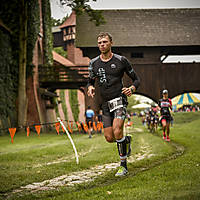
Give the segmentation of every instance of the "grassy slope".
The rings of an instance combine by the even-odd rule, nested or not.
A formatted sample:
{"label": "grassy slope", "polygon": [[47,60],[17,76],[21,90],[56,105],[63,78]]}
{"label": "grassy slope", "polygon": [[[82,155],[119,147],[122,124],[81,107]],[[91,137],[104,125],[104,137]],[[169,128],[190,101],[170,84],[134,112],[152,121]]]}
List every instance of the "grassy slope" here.
{"label": "grassy slope", "polygon": [[147,171],[137,174],[137,176],[128,177],[110,185],[97,187],[92,189],[82,190],[78,192],[74,192],[69,194],[64,194],[58,197],[49,199],[110,199],[122,199],[126,200],[141,199],[182,199],[200,199],[200,147],[199,143],[200,139],[200,131],[199,127],[200,121],[200,113],[177,113],[175,116],[176,122],[175,126],[172,130],[171,139],[185,146],[186,148],[185,154],[175,160],[171,160]]}
{"label": "grassy slope", "polygon": [[[172,130],[171,139],[187,147],[184,155],[174,160],[171,160],[144,172],[139,172],[135,177],[133,173],[142,167],[148,167],[153,163],[162,159],[172,154],[174,149],[158,137],[147,133],[133,133],[133,155],[141,152],[140,146],[148,145],[148,147],[155,156],[135,163],[129,164],[130,175],[125,178],[114,178],[114,171],[108,173],[102,177],[100,177],[94,182],[88,185],[84,184],[73,188],[61,188],[57,191],[52,191],[41,194],[42,193],[33,194],[18,198],[21,199],[57,199],[174,199],[198,199],[200,196],[199,190],[200,186],[199,176],[200,178],[200,160],[199,149],[200,133],[199,129],[200,119],[200,113],[186,113],[182,114],[178,113],[175,116],[175,126]],[[44,180],[75,171],[77,171],[106,163],[118,161],[118,156],[116,152],[116,144],[110,144],[106,143],[102,136],[96,135],[90,141],[86,135],[72,135],[77,146],[79,152],[86,152],[91,149],[91,152],[85,155],[80,157],[80,165],[75,165],[75,159],[71,159],[72,150],[71,145],[65,136],[58,136],[54,134],[42,134],[40,138],[32,134],[30,139],[23,135],[16,135],[12,145],[8,137],[1,137],[0,144],[0,189],[1,193],[8,192],[19,187],[30,183]],[[69,162],[34,168],[33,165],[42,164],[53,161],[59,158],[65,158],[69,156]],[[17,197],[12,198],[17,200]]]}

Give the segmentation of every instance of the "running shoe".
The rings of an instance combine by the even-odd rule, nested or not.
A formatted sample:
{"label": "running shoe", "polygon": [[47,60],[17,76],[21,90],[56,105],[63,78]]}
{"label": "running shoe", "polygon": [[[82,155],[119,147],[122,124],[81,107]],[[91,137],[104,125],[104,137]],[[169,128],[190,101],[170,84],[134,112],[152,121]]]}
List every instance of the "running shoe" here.
{"label": "running shoe", "polygon": [[127,156],[128,158],[131,154],[131,143],[132,137],[130,136],[126,136],[127,142],[127,146],[128,150],[127,152]]}
{"label": "running shoe", "polygon": [[164,132],[163,135],[163,140],[166,140],[166,136]]}
{"label": "running shoe", "polygon": [[116,176],[125,176],[128,172],[128,171],[125,167],[121,166],[120,165],[119,169],[115,175]]}
{"label": "running shoe", "polygon": [[166,140],[167,141],[168,141],[169,143],[170,139],[168,136]]}
{"label": "running shoe", "polygon": [[163,140],[166,140],[166,136],[163,136]]}

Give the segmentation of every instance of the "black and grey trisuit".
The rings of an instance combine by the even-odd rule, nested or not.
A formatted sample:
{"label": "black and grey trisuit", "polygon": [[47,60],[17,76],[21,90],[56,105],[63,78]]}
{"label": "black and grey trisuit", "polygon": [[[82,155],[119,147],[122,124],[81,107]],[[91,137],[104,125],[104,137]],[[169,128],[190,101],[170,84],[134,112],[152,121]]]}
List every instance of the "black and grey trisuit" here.
{"label": "black and grey trisuit", "polygon": [[108,101],[117,97],[121,96],[122,89],[123,87],[122,78],[124,74],[124,72],[126,72],[128,76],[132,79],[133,83],[137,90],[140,82],[138,77],[135,72],[130,63],[124,56],[116,55],[118,54],[113,54],[113,56],[109,61],[105,62],[101,60],[99,56],[95,58],[90,61],[89,70],[89,78],[88,85],[93,85],[94,87],[95,79],[96,77],[99,87],[101,96],[104,101]]}

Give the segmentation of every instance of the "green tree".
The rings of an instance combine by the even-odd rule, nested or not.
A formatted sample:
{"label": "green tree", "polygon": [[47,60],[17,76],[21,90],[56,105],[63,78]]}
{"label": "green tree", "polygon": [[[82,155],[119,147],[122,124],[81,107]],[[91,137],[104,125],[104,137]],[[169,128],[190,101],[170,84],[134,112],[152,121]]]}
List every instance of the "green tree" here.
{"label": "green tree", "polygon": [[79,91],[75,90],[69,90],[69,99],[73,115],[75,121],[78,121],[79,114],[80,110],[79,112],[78,96],[77,92]]}
{"label": "green tree", "polygon": [[64,50],[63,47],[57,47],[53,49],[55,52],[61,55],[66,58],[67,58],[67,51]]}
{"label": "green tree", "polygon": [[59,26],[63,24],[66,20],[68,17],[68,15],[67,15],[61,19],[56,19],[52,17],[51,19],[52,25],[53,26]]}
{"label": "green tree", "polygon": [[[102,14],[102,11],[98,10],[93,10],[89,4],[87,4],[91,1],[97,2],[96,1],[98,0],[59,0],[60,6],[68,6],[72,8],[76,13],[78,15],[80,15],[84,13],[87,13],[90,18],[91,19],[89,20],[94,22],[96,26],[98,26],[105,23],[105,20]],[[52,1],[54,0],[50,0]]]}
{"label": "green tree", "polygon": [[27,52],[27,1],[25,0],[20,0],[20,17],[19,22],[20,20],[19,35],[19,76],[18,95],[18,126],[22,126],[25,125],[27,114],[27,107],[26,88],[26,76]]}

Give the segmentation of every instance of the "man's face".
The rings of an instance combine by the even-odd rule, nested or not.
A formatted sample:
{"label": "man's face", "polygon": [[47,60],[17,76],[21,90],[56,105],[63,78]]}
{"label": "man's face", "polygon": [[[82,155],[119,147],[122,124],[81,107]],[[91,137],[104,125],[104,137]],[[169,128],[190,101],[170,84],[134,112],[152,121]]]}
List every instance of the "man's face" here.
{"label": "man's face", "polygon": [[112,42],[111,43],[108,36],[104,36],[106,37],[99,37],[98,40],[98,46],[101,53],[105,54],[111,50]]}
{"label": "man's face", "polygon": [[168,98],[168,93],[163,93],[163,97],[165,98]]}

